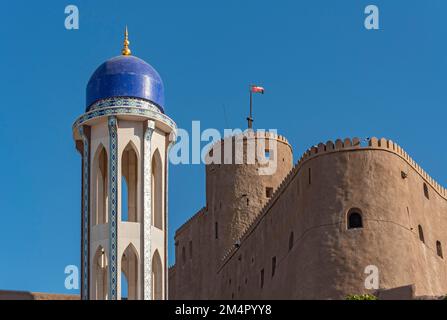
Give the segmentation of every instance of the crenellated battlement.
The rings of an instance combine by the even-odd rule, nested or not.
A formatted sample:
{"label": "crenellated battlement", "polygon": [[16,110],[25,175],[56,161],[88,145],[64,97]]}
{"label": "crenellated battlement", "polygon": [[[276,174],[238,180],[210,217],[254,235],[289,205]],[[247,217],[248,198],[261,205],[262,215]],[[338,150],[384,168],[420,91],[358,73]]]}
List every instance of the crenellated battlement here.
{"label": "crenellated battlement", "polygon": [[[393,141],[383,138],[379,139],[375,137],[366,140],[368,144],[362,145],[362,139],[354,138],[338,139],[334,141],[328,141],[325,143],[321,143],[306,150],[292,169],[274,191],[273,195],[270,199],[253,219],[246,229],[244,230],[240,239],[240,245],[254,231],[259,223],[285,190],[292,180],[299,172],[305,163],[315,158],[328,154],[340,152],[374,150],[390,152],[398,156],[402,159],[422,177],[425,182],[433,188],[439,196],[447,200],[446,189],[437,182],[411,158],[405,150]],[[219,271],[239,248],[234,246],[226,251],[222,257],[219,269]]]}
{"label": "crenellated battlement", "polygon": [[384,150],[394,153],[405,160],[420,176],[424,178],[429,185],[443,198],[447,199],[446,189],[438,183],[410,157],[406,151],[396,143],[391,140],[383,138],[379,139],[375,137],[369,139],[367,146],[361,146],[360,139],[356,138],[351,139],[347,138],[343,140],[337,139],[335,142],[329,141],[325,144],[321,143],[308,149],[299,160],[296,166],[297,168],[303,163],[311,158],[327,153],[351,150],[355,149]]}
{"label": "crenellated battlement", "polygon": [[242,139],[252,140],[253,139],[259,139],[276,140],[282,143],[287,144],[291,149],[291,146],[288,140],[282,135],[280,135],[276,133],[268,131],[259,131],[247,130],[242,133],[237,134],[222,138],[222,139],[213,144],[210,148],[210,150],[220,143],[220,144],[224,144],[224,142],[230,139],[234,142],[234,140],[239,139],[240,139],[242,135]]}

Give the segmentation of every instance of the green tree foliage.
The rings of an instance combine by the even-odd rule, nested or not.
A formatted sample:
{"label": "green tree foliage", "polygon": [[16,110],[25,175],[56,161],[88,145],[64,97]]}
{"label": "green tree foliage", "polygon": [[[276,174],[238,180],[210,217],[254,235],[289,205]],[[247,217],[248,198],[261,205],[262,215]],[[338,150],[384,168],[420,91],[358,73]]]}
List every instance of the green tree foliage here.
{"label": "green tree foliage", "polygon": [[355,295],[348,295],[346,298],[346,300],[378,300],[378,299],[375,295],[369,294],[358,295],[354,294]]}

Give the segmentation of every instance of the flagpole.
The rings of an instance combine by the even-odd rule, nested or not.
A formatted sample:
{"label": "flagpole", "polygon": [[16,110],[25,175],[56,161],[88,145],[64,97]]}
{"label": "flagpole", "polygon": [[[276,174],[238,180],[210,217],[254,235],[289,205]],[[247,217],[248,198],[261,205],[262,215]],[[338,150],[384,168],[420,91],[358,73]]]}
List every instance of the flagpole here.
{"label": "flagpole", "polygon": [[251,129],[252,129],[252,124],[253,120],[252,115],[252,93],[251,86],[249,87],[250,97],[250,113],[248,119],[247,117],[248,123],[248,128]]}

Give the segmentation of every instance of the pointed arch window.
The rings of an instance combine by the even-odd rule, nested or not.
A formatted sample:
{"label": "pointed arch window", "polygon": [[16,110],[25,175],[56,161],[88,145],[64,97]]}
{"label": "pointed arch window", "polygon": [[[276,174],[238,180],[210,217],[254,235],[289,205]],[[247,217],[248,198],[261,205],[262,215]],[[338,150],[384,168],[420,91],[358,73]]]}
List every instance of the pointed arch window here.
{"label": "pointed arch window", "polygon": [[163,289],[162,285],[163,281],[163,271],[161,259],[157,249],[154,254],[152,260],[152,296],[154,300],[162,300],[163,298]]}
{"label": "pointed arch window", "polygon": [[104,146],[100,144],[97,149],[93,161],[93,173],[94,171],[93,180],[93,208],[92,213],[93,217],[92,221],[94,225],[107,223],[108,219],[107,211],[108,205],[108,158],[106,150]]}
{"label": "pointed arch window", "polygon": [[121,221],[138,222],[137,207],[137,198],[138,176],[138,158],[137,154],[136,149],[132,142],[129,142],[123,152],[121,160],[121,175],[122,173],[121,182]]}
{"label": "pointed arch window", "polygon": [[99,246],[94,255],[92,265],[92,274],[91,272],[93,286],[92,291],[92,298],[96,300],[106,300],[108,297],[108,265],[106,252],[102,246]]}
{"label": "pointed arch window", "polygon": [[163,229],[163,178],[162,174],[163,170],[161,157],[158,148],[154,153],[152,160],[152,222],[154,226],[160,229]]}
{"label": "pointed arch window", "polygon": [[129,300],[134,300],[138,299],[137,293],[138,291],[138,256],[135,247],[130,243],[123,253],[121,260],[121,268],[122,274],[125,278],[121,280],[121,284],[126,286],[121,286],[121,299],[125,298]]}

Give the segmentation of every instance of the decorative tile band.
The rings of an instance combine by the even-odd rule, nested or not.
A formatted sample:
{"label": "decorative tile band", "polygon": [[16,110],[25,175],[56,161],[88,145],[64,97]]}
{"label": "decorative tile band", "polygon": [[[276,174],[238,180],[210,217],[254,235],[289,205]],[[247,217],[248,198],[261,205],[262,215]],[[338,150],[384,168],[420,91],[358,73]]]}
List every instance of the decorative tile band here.
{"label": "decorative tile band", "polygon": [[117,300],[117,225],[117,221],[118,199],[117,195],[118,189],[117,173],[118,165],[118,158],[117,154],[118,146],[117,123],[117,118],[113,116],[108,117],[109,139],[109,178],[110,176],[109,185],[109,239],[110,243],[109,252],[109,300]]}
{"label": "decorative tile band", "polygon": [[151,110],[158,112],[160,112],[160,108],[153,103],[146,100],[136,98],[128,97],[113,97],[111,98],[103,99],[93,104],[89,109],[91,111],[100,109],[105,108],[117,106],[123,106],[136,107],[144,109]]}
{"label": "decorative tile band", "polygon": [[82,158],[83,164],[82,169],[82,218],[81,216],[82,224],[82,232],[81,230],[82,238],[82,242],[81,246],[82,250],[81,289],[81,300],[89,300],[89,215],[89,173],[90,169],[89,162],[90,164],[89,153],[89,140],[84,131],[84,127],[80,125],[79,129],[79,133],[82,139],[83,143],[83,151]]}
{"label": "decorative tile band", "polygon": [[144,136],[144,156],[143,165],[144,169],[143,201],[144,205],[143,212],[144,216],[143,227],[143,245],[144,275],[144,289],[143,296],[144,300],[152,300],[152,267],[151,244],[152,206],[152,164],[151,153],[152,135],[155,128],[155,121],[148,121]]}
{"label": "decorative tile band", "polygon": [[176,129],[176,125],[174,121],[164,114],[152,108],[141,107],[140,103],[141,103],[138,99],[134,99],[128,98],[125,105],[121,105],[122,101],[118,99],[110,100],[108,106],[96,109],[88,112],[82,115],[75,121],[73,125],[73,129],[75,129],[86,122],[92,119],[107,116],[107,117],[121,115],[133,115],[145,117],[149,120],[156,120],[164,123],[175,130]]}

